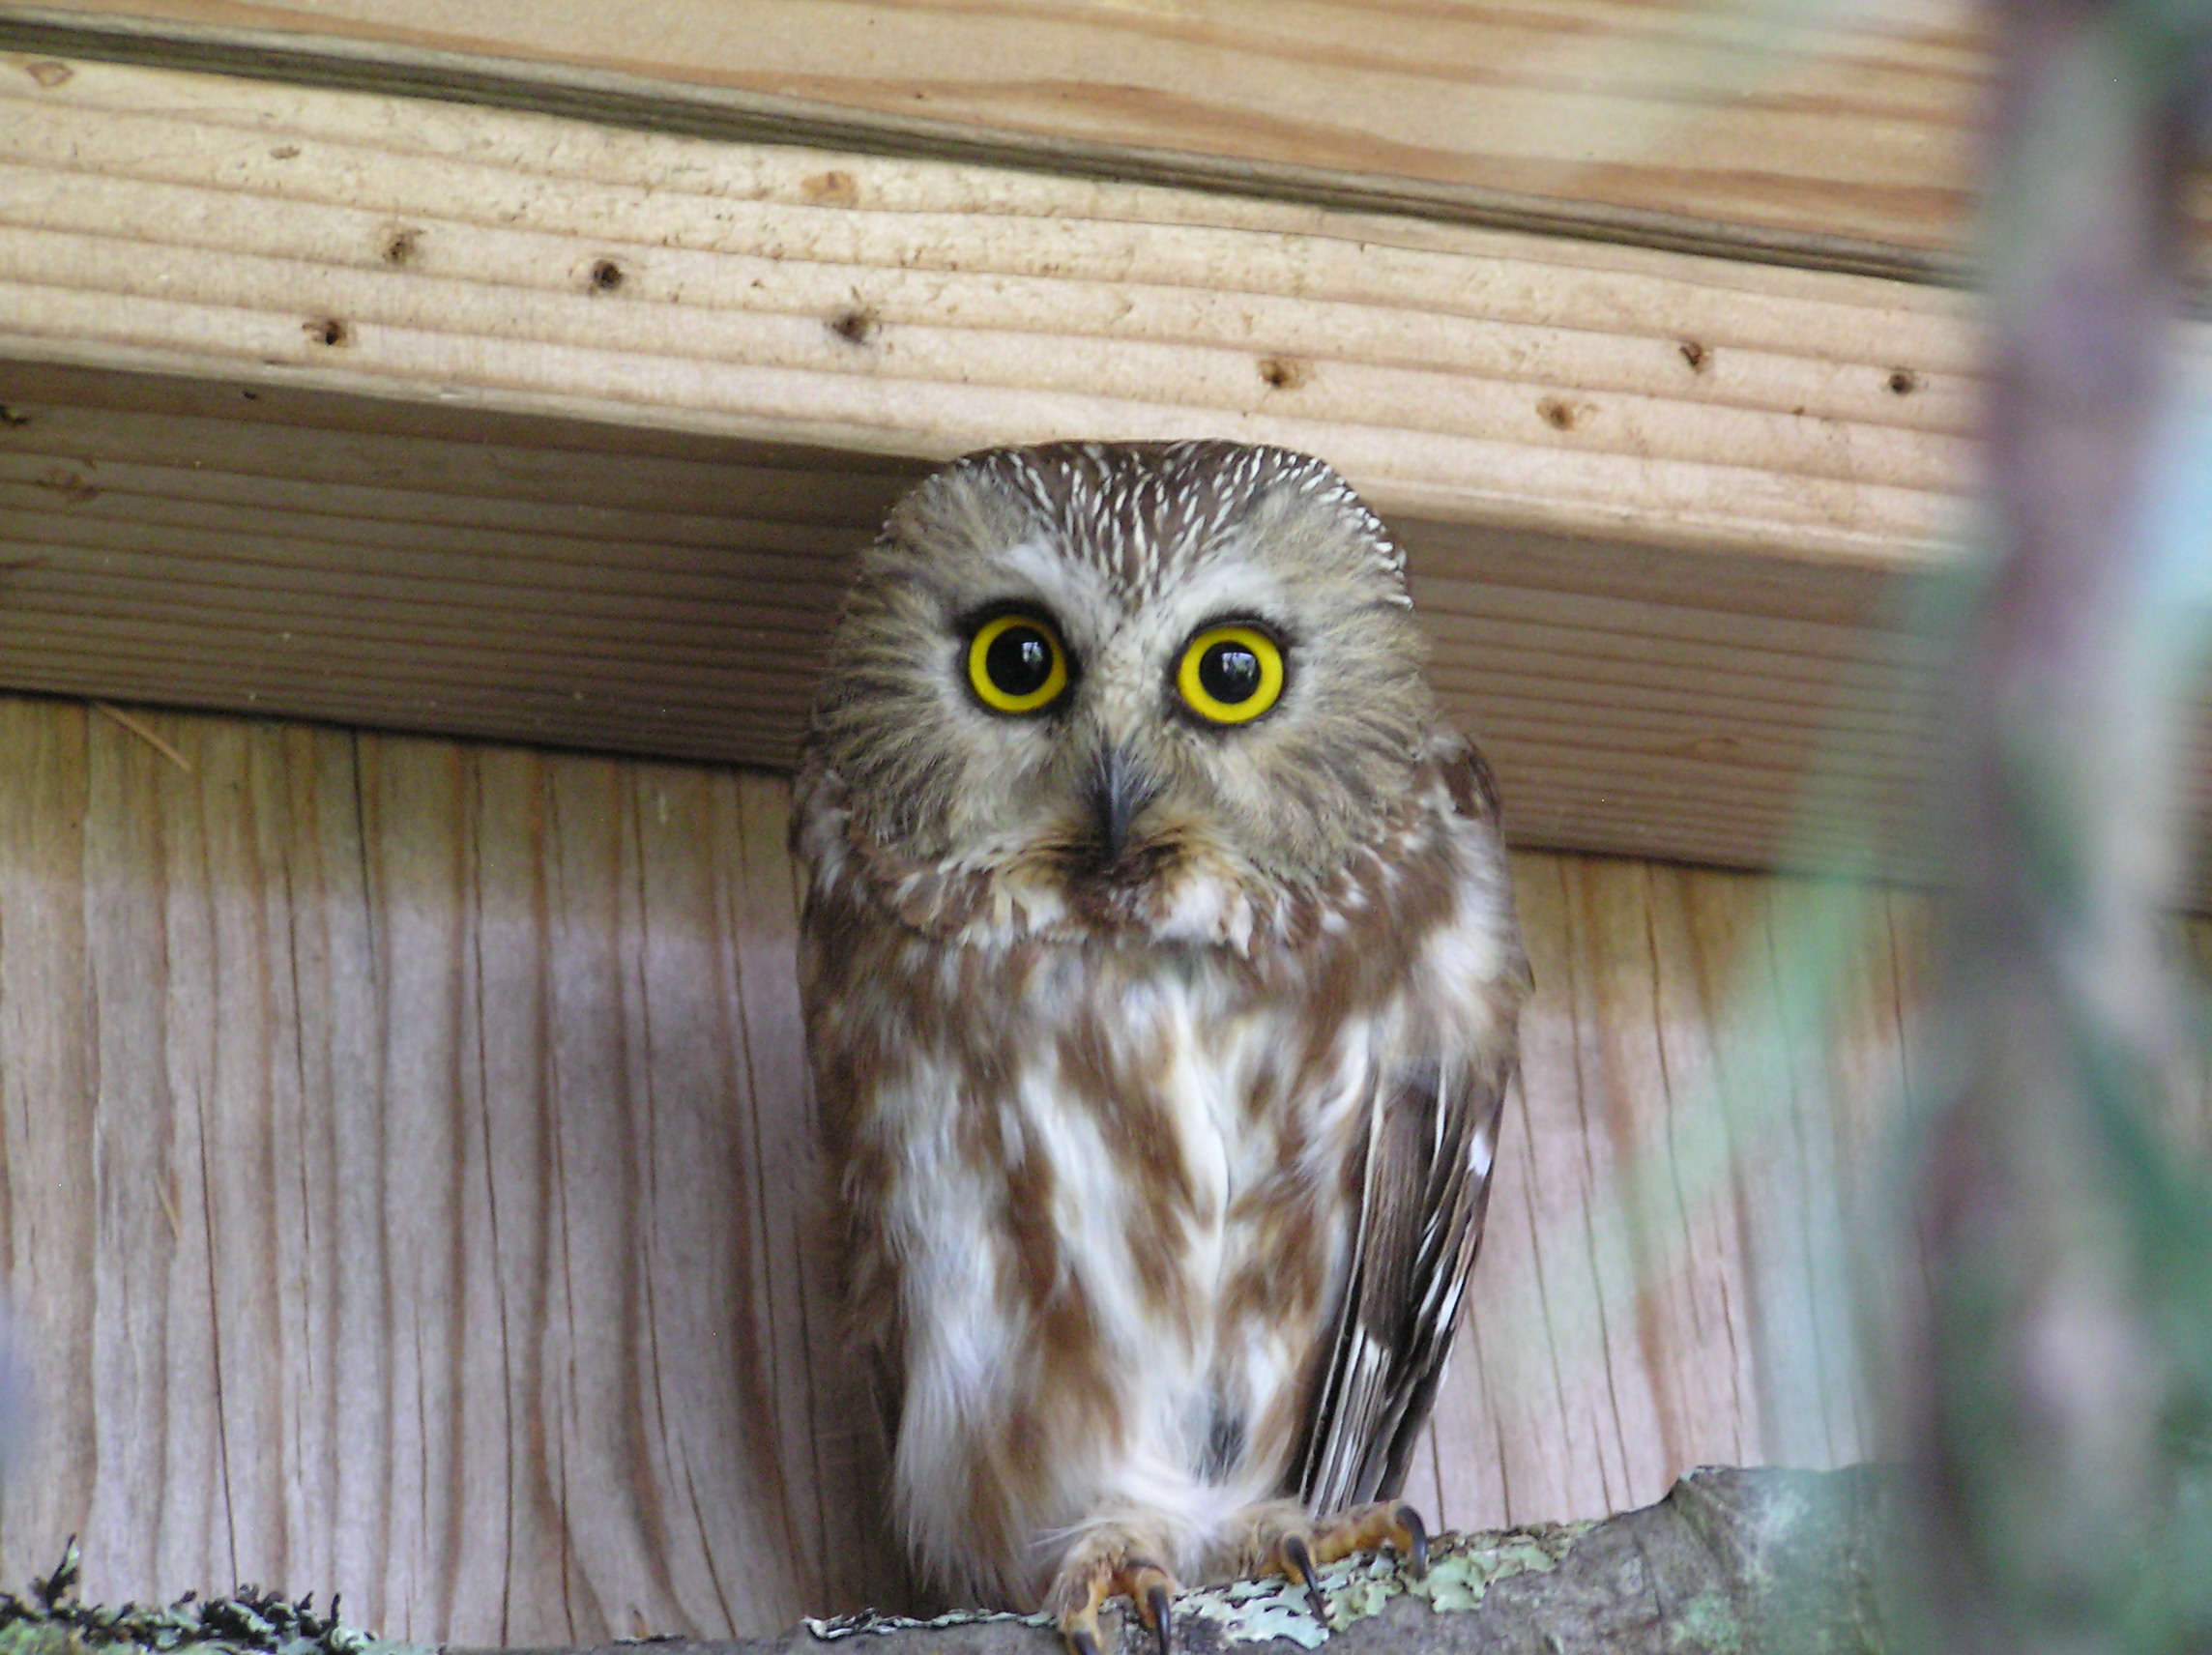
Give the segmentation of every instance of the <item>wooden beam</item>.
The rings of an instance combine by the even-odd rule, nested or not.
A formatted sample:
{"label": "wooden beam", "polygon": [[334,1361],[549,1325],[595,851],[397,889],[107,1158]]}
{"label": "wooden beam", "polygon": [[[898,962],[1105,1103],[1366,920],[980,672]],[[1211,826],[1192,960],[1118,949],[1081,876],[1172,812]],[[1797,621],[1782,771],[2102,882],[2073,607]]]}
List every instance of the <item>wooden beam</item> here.
{"label": "wooden beam", "polygon": [[1973,369],[1956,297],[1907,285],[1124,186],[619,131],[522,115],[97,64],[16,59],[0,73],[0,354],[234,376],[932,459],[1008,439],[1217,434],[1281,442],[1330,456],[1388,512],[1664,543],[1879,561],[1909,557],[1938,529],[1965,464]]}
{"label": "wooden beam", "polygon": [[[290,714],[345,723],[774,766],[789,764],[845,568],[916,466],[709,438],[231,383],[20,365],[0,368],[0,683],[65,694]],[[1408,517],[1399,522],[1446,705],[1499,764],[1519,841],[1755,865],[1774,859],[1790,834],[1800,778],[1825,741],[1839,764],[1901,788],[1923,762],[1920,728],[1896,709],[1920,673],[1892,621],[1899,577],[1877,566],[1615,544]],[[1844,825],[1814,812],[1802,826],[1811,849],[1833,848]]]}
{"label": "wooden beam", "polygon": [[1797,782],[1833,724],[1839,766],[1893,796],[1920,764],[1921,740],[1896,703],[1915,672],[1891,624],[1897,574],[1925,566],[1967,470],[1975,381],[1963,301],[1930,287],[1180,191],[611,130],[549,117],[86,62],[19,57],[0,62],[0,571],[17,626],[0,629],[0,682],[24,688],[694,758],[786,764],[848,551],[921,464],[996,441],[1208,434],[1291,444],[1338,462],[1407,540],[1448,703],[1499,759],[1523,842],[1755,865],[1839,838],[1842,819],[1795,804]]}
{"label": "wooden beam", "polygon": [[1546,0],[1450,9],[1402,0],[1222,0],[1205,7],[1021,0],[667,0],[649,11],[579,0],[356,0],[342,8],[302,0],[45,0],[0,6],[0,44],[58,57],[93,56],[489,102],[727,139],[790,141],[1164,183],[1883,274],[1924,276],[1956,272],[1968,201],[1967,156],[1985,67],[1977,17],[1965,0],[1943,0],[1795,32],[1707,6]]}

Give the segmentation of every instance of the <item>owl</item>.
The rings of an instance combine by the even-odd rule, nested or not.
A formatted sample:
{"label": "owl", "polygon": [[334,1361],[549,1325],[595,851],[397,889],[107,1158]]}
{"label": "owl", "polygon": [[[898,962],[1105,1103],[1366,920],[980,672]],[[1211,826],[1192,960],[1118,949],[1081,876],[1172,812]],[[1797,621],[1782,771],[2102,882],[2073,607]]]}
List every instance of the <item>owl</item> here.
{"label": "owl", "polygon": [[1441,723],[1397,547],[1345,481],[1323,461],[1275,448],[1190,442],[1008,449],[975,454],[925,479],[897,506],[860,567],[830,645],[796,787],[792,838],[804,871],[800,978],[855,1337],[881,1380],[897,1524],[925,1572],[970,1599],[1049,1609],[1076,1655],[1096,1655],[1101,1603],[1125,1594],[1166,1652],[1180,1584],[1272,1572],[1306,1586],[1328,1559],[1387,1542],[1425,1566],[1421,1519],[1397,1497],[1465,1303],[1529,977],[1515,920],[1493,779],[1472,745]]}

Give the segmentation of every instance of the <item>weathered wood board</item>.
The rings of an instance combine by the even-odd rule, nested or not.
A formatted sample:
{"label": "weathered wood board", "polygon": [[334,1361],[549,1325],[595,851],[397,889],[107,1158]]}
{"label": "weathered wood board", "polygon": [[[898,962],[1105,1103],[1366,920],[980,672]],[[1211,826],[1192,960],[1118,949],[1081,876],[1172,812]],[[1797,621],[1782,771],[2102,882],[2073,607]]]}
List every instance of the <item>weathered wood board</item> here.
{"label": "weathered wood board", "polygon": [[1170,189],[763,144],[717,143],[505,111],[111,65],[0,55],[0,355],[339,390],[445,406],[489,406],[913,459],[937,459],[1000,441],[1213,435],[1281,443],[1329,457],[1388,513],[1658,543],[1890,565],[1918,562],[1966,482],[1976,370],[1961,295],[1897,282]]}
{"label": "weathered wood board", "polygon": [[1976,377],[1964,300],[1928,286],[1295,204],[955,163],[690,138],[512,111],[37,55],[0,58],[0,685],[720,761],[785,763],[847,553],[919,464],[993,441],[1208,435],[1284,442],[1337,461],[1406,540],[1454,714],[1489,733],[1528,843],[1752,865],[1831,851],[1849,829],[1797,785],[1825,744],[1830,769],[1895,797],[1925,761],[1911,699],[1922,670],[1897,621],[1905,574],[1937,565],[1968,469]]}
{"label": "weathered wood board", "polygon": [[[144,1597],[237,1580],[344,1596],[352,1618],[408,1638],[548,1644],[657,1632],[765,1632],[804,1611],[907,1600],[907,1582],[878,1524],[882,1489],[811,1245],[808,1100],[797,1020],[783,782],[761,773],[200,716],[128,712],[175,753],[79,703],[0,700],[0,1207],[9,1344],[36,1400],[0,1489],[0,1578],[19,1580],[81,1531],[94,1593]],[[1909,1007],[1915,903],[1880,894],[1852,1035],[1831,1045],[1801,1030],[1756,1131],[1712,1115],[1710,1077],[1741,1060],[1722,1010],[1743,961],[1765,998],[1811,889],[1789,882],[1574,856],[1521,854],[1515,872],[1538,981],[1468,1336],[1412,1492],[1446,1524],[1592,1515],[1650,1499],[1698,1462],[1840,1464],[1871,1447],[1831,1250],[1905,1074],[1897,1031]]]}
{"label": "weathered wood board", "polygon": [[1979,16],[1964,0],[1875,0],[1819,8],[1537,0],[1442,6],[1411,0],[655,0],[652,6],[537,0],[525,11],[499,0],[13,0],[0,6],[0,44],[499,102],[732,138],[778,131],[846,149],[956,157],[1075,174],[1161,181],[1862,269],[1955,272],[1968,238],[1974,131],[1989,66]]}
{"label": "weathered wood board", "polygon": [[[0,365],[0,684],[22,689],[283,713],[374,726],[775,767],[788,764],[849,559],[917,467],[824,452],[215,382]],[[1830,850],[1848,830],[1836,810],[1799,803],[1798,783],[1824,745],[1839,769],[1896,791],[1924,767],[1924,734],[1912,715],[1923,667],[1901,622],[1904,579],[1880,567],[1643,547],[1400,517],[1418,601],[1435,644],[1434,674],[1455,717],[1483,733],[1516,801],[1514,831],[1524,843],[1758,865],[1775,857],[1796,823],[1802,852]]]}

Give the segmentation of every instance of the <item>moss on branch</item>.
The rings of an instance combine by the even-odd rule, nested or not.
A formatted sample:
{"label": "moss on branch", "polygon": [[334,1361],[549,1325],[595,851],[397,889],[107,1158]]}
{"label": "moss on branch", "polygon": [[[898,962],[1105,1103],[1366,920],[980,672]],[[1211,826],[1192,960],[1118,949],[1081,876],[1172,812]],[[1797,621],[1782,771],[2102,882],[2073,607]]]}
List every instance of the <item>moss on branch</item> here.
{"label": "moss on branch", "polygon": [[[1323,1572],[1332,1623],[1324,1633],[1298,1593],[1276,1583],[1245,1582],[1186,1592],[1176,1604],[1176,1647],[1185,1655],[1298,1655],[1328,1642],[1334,1655],[1388,1650],[1412,1655],[1862,1655],[1889,1648],[1881,1612],[1882,1548],[1895,1527],[1886,1478],[1871,1467],[1833,1472],[1707,1469],[1685,1475],[1659,1504],[1594,1523],[1439,1536],[1427,1579],[1410,1580],[1390,1555],[1351,1558]],[[0,1594],[0,1655],[464,1655],[377,1640],[311,1608],[246,1588],[228,1599],[189,1599],[160,1610],[86,1606],[75,1597],[73,1546],[60,1570],[21,1598]],[[954,1614],[925,1623],[875,1615],[806,1622],[780,1638],[732,1642],[653,1640],[655,1655],[1059,1655],[1060,1640],[1038,1616]],[[1118,1645],[1130,1655],[1154,1647],[1130,1615],[1116,1628]],[[638,1643],[601,1646],[588,1655],[639,1655]]]}

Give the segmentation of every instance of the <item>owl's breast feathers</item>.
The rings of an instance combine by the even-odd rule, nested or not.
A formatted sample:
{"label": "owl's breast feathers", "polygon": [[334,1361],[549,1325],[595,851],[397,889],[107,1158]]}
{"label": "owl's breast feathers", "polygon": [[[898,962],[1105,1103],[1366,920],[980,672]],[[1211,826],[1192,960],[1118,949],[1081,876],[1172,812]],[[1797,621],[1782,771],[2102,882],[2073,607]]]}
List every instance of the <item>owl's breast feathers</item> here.
{"label": "owl's breast feathers", "polygon": [[1323,1510],[1394,1492],[1457,1321],[1475,1250],[1526,975],[1488,773],[1467,742],[1440,737],[1407,796],[1350,863],[1310,887],[1272,885],[1205,845],[1164,841],[1149,873],[1089,888],[1048,859],[916,865],[859,833],[836,776],[814,765],[800,778],[793,839],[809,872],[800,954],[808,1031],[842,1213],[852,1308],[898,1414],[893,1484],[911,1545],[946,1581],[994,1596],[1033,1601],[1068,1532],[1117,1510],[1146,1510],[1167,1524],[1184,1579],[1207,1568],[1231,1513],[1284,1493]]}

